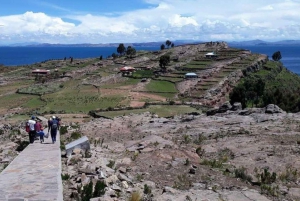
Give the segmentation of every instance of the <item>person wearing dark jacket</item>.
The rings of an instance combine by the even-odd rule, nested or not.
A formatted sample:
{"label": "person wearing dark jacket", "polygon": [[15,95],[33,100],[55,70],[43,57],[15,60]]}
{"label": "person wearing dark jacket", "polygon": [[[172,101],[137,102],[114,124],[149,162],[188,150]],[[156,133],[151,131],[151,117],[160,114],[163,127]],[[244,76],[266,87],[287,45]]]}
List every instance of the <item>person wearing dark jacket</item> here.
{"label": "person wearing dark jacket", "polygon": [[58,129],[58,122],[55,117],[54,115],[52,118],[53,119],[49,121],[48,124],[49,128],[48,129],[48,133],[50,129],[50,131],[51,137],[53,145],[56,141],[56,137]]}

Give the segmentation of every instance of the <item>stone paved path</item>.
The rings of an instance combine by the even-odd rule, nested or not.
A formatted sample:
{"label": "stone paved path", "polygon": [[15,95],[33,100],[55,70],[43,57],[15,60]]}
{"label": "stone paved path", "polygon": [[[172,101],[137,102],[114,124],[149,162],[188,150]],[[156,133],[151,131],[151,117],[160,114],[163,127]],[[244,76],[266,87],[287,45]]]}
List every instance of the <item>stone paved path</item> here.
{"label": "stone paved path", "polygon": [[33,144],[29,144],[27,148],[20,153],[0,175],[0,201],[62,201],[63,199],[62,191],[61,168],[61,157],[59,136],[58,134],[56,143],[52,145],[51,137],[45,139],[44,145],[38,139]]}

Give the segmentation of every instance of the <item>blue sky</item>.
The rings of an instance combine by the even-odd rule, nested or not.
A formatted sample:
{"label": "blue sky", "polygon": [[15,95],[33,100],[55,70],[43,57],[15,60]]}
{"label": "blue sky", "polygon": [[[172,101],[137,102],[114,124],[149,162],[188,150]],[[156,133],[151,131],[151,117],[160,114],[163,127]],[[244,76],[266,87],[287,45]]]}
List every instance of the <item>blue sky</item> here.
{"label": "blue sky", "polygon": [[118,0],[111,1],[105,0],[89,0],[85,1],[77,0],[9,0],[1,2],[0,11],[0,44],[7,44],[27,42],[56,43],[119,43],[163,41],[167,39],[172,40],[222,41],[239,41],[257,39],[270,41],[283,40],[300,40],[300,0],[233,0],[229,1],[221,0],[208,1],[204,0]]}

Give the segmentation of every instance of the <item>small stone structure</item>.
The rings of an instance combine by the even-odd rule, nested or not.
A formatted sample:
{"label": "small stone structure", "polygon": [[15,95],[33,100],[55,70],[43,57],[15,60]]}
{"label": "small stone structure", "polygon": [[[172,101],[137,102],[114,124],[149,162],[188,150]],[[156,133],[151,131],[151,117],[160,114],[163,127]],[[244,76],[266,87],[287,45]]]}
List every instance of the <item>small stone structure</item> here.
{"label": "small stone structure", "polygon": [[88,139],[85,135],[84,137],[82,137],[66,145],[65,146],[66,152],[68,157],[69,156],[72,154],[72,152],[75,148],[79,148],[85,151],[88,150],[90,150],[90,144]]}

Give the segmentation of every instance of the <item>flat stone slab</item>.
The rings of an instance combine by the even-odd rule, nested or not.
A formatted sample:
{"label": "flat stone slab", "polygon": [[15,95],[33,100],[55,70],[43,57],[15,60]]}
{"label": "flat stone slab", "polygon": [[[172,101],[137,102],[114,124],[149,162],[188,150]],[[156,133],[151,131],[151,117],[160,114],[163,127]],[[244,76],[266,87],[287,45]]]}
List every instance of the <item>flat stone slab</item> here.
{"label": "flat stone slab", "polygon": [[30,144],[0,173],[0,201],[51,201],[62,201],[63,199],[61,173],[61,156],[59,135],[58,134],[56,143],[52,144],[51,138],[45,138],[45,142],[42,144],[37,140],[32,144]]}
{"label": "flat stone slab", "polygon": [[90,144],[88,138],[85,136],[82,137],[66,145],[65,146],[66,151],[68,156],[72,154],[73,149],[78,148],[82,149],[83,150],[89,150],[90,148]]}

